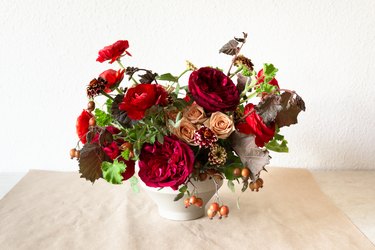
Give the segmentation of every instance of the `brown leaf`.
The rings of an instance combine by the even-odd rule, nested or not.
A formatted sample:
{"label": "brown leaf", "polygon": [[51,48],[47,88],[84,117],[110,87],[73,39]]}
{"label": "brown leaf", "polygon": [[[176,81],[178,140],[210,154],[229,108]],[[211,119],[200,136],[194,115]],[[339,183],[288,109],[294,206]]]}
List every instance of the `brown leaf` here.
{"label": "brown leaf", "polygon": [[237,75],[237,84],[236,86],[240,94],[244,89],[246,84],[246,83],[248,79],[248,78],[239,73]]}
{"label": "brown leaf", "polygon": [[[277,114],[276,119],[275,121],[279,128],[285,126],[290,126],[290,125],[298,123],[297,117],[301,110],[305,111],[305,104],[301,97],[296,94],[294,94],[289,92],[285,92],[281,94],[281,101],[280,103],[282,107],[282,110]],[[296,95],[296,97],[293,96]]]}
{"label": "brown leaf", "polygon": [[219,53],[224,53],[228,55],[234,55],[236,54],[238,49],[237,46],[239,43],[235,40],[231,39],[233,40],[231,40],[222,47],[219,51]]}
{"label": "brown leaf", "polygon": [[255,135],[247,135],[236,131],[230,136],[232,146],[235,151],[240,158],[243,164],[249,168],[251,172],[250,177],[253,180],[258,178],[259,174],[269,162],[270,158],[268,150],[258,148],[255,142]]}
{"label": "brown leaf", "polygon": [[95,181],[96,180],[102,177],[102,173],[101,166],[102,162],[108,160],[106,155],[102,149],[98,144],[94,144],[86,143],[83,147],[80,152],[79,167],[79,173],[81,173],[81,178],[86,178],[84,179],[89,180],[94,183]]}
{"label": "brown leaf", "polygon": [[123,101],[124,95],[119,94],[119,95],[116,96],[112,104],[111,110],[111,114],[116,121],[120,123],[123,127],[131,127],[133,123],[132,124],[132,120],[128,117],[126,112],[122,110],[119,109],[119,104]]}
{"label": "brown leaf", "polygon": [[278,113],[278,112],[282,110],[282,107],[280,103],[282,98],[278,95],[270,94],[272,95],[267,95],[256,107],[255,105],[255,109],[257,112],[262,118],[264,123],[268,126],[274,121]]}
{"label": "brown leaf", "polygon": [[145,74],[139,75],[138,75],[140,78],[140,83],[149,83],[153,82],[158,74],[156,73],[152,73],[151,71],[147,71]]}
{"label": "brown leaf", "polygon": [[99,135],[99,141],[100,145],[103,145],[101,146],[111,143],[113,140],[113,135],[106,129],[105,129],[101,131]]}

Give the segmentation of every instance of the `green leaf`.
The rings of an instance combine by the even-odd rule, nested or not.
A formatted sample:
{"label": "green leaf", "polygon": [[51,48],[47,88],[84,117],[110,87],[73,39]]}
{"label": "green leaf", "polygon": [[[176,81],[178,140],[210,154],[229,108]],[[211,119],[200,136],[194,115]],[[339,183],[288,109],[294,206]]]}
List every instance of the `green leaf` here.
{"label": "green leaf", "polygon": [[133,192],[138,193],[139,191],[139,187],[138,185],[139,181],[137,177],[136,176],[133,176],[127,180],[130,182],[131,187],[133,191]]}
{"label": "green leaf", "polygon": [[288,153],[289,151],[289,149],[287,145],[287,141],[284,139],[280,140],[280,142],[275,138],[269,142],[265,145],[267,149],[277,152],[282,153]]}
{"label": "green leaf", "polygon": [[109,113],[110,115],[111,112],[113,100],[108,98],[105,103],[107,107],[107,113]]}
{"label": "green leaf", "polygon": [[264,83],[268,83],[275,77],[278,70],[273,64],[264,64],[263,66],[264,82]]}
{"label": "green leaf", "polygon": [[115,184],[121,184],[122,182],[123,177],[122,174],[123,173],[125,172],[126,166],[124,163],[120,162],[119,163],[117,159],[112,163],[106,161],[102,162],[102,166],[101,166],[103,174],[103,178],[110,183]]}
{"label": "green leaf", "polygon": [[232,180],[228,180],[227,184],[229,189],[233,192],[235,192],[235,188],[234,184]]}
{"label": "green leaf", "polygon": [[181,199],[181,197],[182,199],[184,195],[185,194],[180,192],[174,199],[174,201],[177,201]]}
{"label": "green leaf", "polygon": [[182,186],[179,190],[179,192],[184,193],[187,191],[187,186],[186,185]]}
{"label": "green leaf", "polygon": [[130,150],[129,148],[125,148],[127,149],[123,151],[122,150],[121,155],[124,159],[124,160],[128,161],[129,160]]}
{"label": "green leaf", "polygon": [[177,81],[176,87],[174,91],[175,94],[178,95],[180,90],[180,86],[178,82]]}
{"label": "green leaf", "polygon": [[112,119],[110,115],[99,109],[95,109],[95,117],[97,125],[103,127],[110,124],[112,121]]}
{"label": "green leaf", "polygon": [[158,135],[157,133],[157,139],[160,144],[163,144],[164,142],[164,136],[163,135],[159,133]]}
{"label": "green leaf", "polygon": [[178,82],[178,77],[176,76],[171,75],[173,74],[167,73],[156,77],[157,80],[168,81],[174,82]]}

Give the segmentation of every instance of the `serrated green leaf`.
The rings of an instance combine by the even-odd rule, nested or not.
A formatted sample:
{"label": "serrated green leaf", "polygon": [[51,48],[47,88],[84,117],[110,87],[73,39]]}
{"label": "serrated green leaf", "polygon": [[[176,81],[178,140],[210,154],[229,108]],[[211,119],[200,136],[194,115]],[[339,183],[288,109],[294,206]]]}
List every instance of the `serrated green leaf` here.
{"label": "serrated green leaf", "polygon": [[182,197],[183,199],[184,193],[179,193],[174,199],[174,201],[177,201],[181,199]]}
{"label": "serrated green leaf", "polygon": [[125,172],[126,166],[124,163],[120,162],[119,163],[117,159],[112,163],[106,161],[102,162],[101,169],[102,167],[103,178],[110,183],[115,184],[121,184],[123,179],[122,174],[123,173]]}
{"label": "serrated green leaf", "polygon": [[178,82],[178,77],[176,76],[171,75],[173,74],[167,73],[156,77],[157,80],[168,81],[174,82]]}
{"label": "serrated green leaf", "polygon": [[99,109],[95,109],[95,111],[94,112],[97,125],[103,127],[108,125],[111,124],[112,120],[112,117],[110,115]]}
{"label": "serrated green leaf", "polygon": [[235,188],[234,184],[232,180],[228,180],[227,185],[229,189],[233,192],[235,192]]}
{"label": "serrated green leaf", "polygon": [[264,83],[268,83],[270,81],[275,77],[278,70],[273,64],[264,64],[263,66],[264,82]]}
{"label": "serrated green leaf", "polygon": [[121,152],[121,156],[125,159],[124,160],[128,161],[129,160],[130,150],[131,149],[127,148],[125,150]]}
{"label": "serrated green leaf", "polygon": [[107,108],[107,113],[110,114],[111,112],[113,100],[108,98],[105,103]]}

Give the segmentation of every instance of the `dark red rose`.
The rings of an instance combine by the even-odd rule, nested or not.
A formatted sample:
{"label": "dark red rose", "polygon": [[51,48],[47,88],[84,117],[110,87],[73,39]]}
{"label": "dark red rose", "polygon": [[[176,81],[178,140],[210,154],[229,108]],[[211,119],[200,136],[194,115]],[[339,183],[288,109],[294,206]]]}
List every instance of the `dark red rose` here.
{"label": "dark red rose", "polygon": [[164,143],[155,142],[155,144],[144,144],[140,154],[139,167],[139,177],[147,186],[159,188],[162,187],[170,187],[174,190],[177,190],[179,186],[185,182],[193,170],[194,158],[194,153],[188,145],[174,137],[164,136]]}
{"label": "dark red rose", "polygon": [[77,119],[76,124],[76,131],[78,136],[82,143],[86,144],[86,135],[89,130],[89,121],[93,116],[91,113],[86,110],[83,110],[81,114]]}
{"label": "dark red rose", "polygon": [[147,109],[148,109],[154,105],[161,105],[163,106],[167,104],[167,93],[163,87],[159,85],[155,84],[139,84],[134,87],[129,89],[128,90],[119,106],[119,109],[127,112],[128,117],[134,120],[139,120],[143,118]]}
{"label": "dark red rose", "polygon": [[189,82],[188,86],[192,96],[198,105],[199,105],[209,112],[223,111],[231,111],[235,110],[239,103],[240,97],[239,93],[235,85],[229,77],[219,70],[208,67],[205,67],[195,71],[190,75]]}
{"label": "dark red rose", "polygon": [[[113,142],[103,147],[103,150],[108,156],[112,160],[116,159],[120,154],[120,150],[117,142]],[[135,162],[132,160],[125,161],[122,157],[119,157],[118,160],[119,162],[123,162],[126,166],[125,172],[123,174],[122,172],[123,180],[126,180],[133,176],[135,172]]]}
{"label": "dark red rose", "polygon": [[125,50],[129,48],[129,44],[127,40],[119,40],[113,44],[105,47],[98,52],[98,57],[96,60],[96,61],[103,62],[109,60],[111,61],[108,63],[112,63],[122,56],[122,55],[124,52],[128,55],[131,56],[131,54],[127,51]]}
{"label": "dark red rose", "polygon": [[250,112],[252,113],[245,118],[246,122],[242,122],[237,124],[236,127],[239,131],[240,132],[246,134],[251,134],[255,135],[255,143],[256,143],[258,147],[262,147],[267,143],[274,137],[275,131],[275,126],[273,123],[271,127],[267,127],[267,126],[263,121],[262,117],[259,116],[254,109],[254,105],[250,103],[245,106],[244,113],[245,115]]}
{"label": "dark red rose", "polygon": [[[257,77],[257,84],[260,84],[264,82],[264,78],[265,78],[264,74],[264,70],[262,69],[258,72]],[[278,81],[275,79],[277,78],[273,78],[269,83],[269,84],[277,87],[278,90],[279,88]]]}
{"label": "dark red rose", "polygon": [[112,69],[110,69],[103,72],[99,75],[99,78],[103,79],[105,82],[105,87],[104,91],[107,93],[111,92],[112,90],[118,86],[123,79],[125,70],[121,70],[116,71]]}

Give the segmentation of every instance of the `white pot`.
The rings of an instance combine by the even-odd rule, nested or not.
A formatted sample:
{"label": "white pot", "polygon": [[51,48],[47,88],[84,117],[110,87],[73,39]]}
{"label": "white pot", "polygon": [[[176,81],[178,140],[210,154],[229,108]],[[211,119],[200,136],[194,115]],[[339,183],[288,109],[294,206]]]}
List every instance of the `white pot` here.
{"label": "white pot", "polygon": [[[205,216],[205,206],[215,193],[216,189],[215,186],[215,182],[211,179],[208,178],[204,181],[197,181],[191,180],[196,188],[197,193],[195,195],[203,200],[203,206],[200,208],[194,205],[192,205],[185,209],[184,200],[189,197],[185,194],[183,198],[177,201],[173,201],[179,192],[178,190],[174,191],[170,187],[166,187],[160,190],[160,188],[154,188],[146,186],[142,181],[140,182],[142,187],[147,193],[152,200],[157,204],[159,213],[161,217],[172,220],[193,220]],[[188,186],[191,193],[193,191],[193,187],[189,182]],[[216,181],[218,185],[219,189],[224,181]]]}

